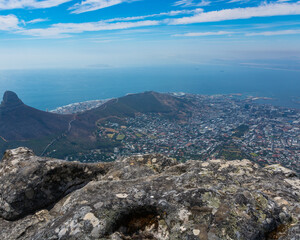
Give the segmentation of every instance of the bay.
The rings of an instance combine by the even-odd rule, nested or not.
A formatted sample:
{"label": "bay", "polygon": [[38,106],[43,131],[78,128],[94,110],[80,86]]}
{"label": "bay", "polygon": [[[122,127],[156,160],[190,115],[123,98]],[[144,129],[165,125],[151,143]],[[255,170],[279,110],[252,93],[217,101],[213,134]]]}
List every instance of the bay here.
{"label": "bay", "polygon": [[300,71],[264,69],[237,66],[203,65],[188,64],[188,65],[154,66],[150,67],[120,68],[55,69],[23,70],[4,70],[0,71],[0,94],[3,94],[7,89],[16,92],[23,102],[33,107],[43,110],[49,110],[72,103],[99,99],[103,99],[123,96],[128,93],[134,93],[146,91],[173,92],[183,92],[208,95],[221,94],[241,93],[247,95],[273,98],[274,100],[263,102],[286,107],[296,108],[300,109]]}

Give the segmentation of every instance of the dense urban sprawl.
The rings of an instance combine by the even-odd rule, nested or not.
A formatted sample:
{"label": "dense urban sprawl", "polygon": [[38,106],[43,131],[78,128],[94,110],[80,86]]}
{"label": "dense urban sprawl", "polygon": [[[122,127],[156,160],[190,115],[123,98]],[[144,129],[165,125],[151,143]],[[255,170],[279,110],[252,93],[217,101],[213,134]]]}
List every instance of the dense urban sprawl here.
{"label": "dense urban sprawl", "polygon": [[248,158],[262,165],[278,163],[300,172],[300,111],[298,110],[254,103],[254,97],[243,98],[237,95],[220,95],[210,96],[183,94],[180,97],[192,102],[193,108],[192,115],[185,119],[169,119],[162,117],[158,114],[140,114],[133,118],[126,118],[124,123],[106,122],[98,126],[97,134],[99,138],[117,144],[112,151],[103,151],[99,148],[81,157],[87,161],[96,157],[106,161],[115,159],[122,155],[153,153],[160,153],[185,161],[191,159],[199,159],[224,158],[230,160]]}

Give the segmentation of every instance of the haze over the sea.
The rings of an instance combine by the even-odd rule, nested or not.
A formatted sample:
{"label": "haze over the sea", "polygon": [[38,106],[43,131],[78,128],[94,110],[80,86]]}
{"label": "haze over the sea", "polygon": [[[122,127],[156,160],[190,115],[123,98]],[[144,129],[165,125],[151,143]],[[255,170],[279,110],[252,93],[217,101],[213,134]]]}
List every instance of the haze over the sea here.
{"label": "haze over the sea", "polygon": [[210,65],[188,64],[190,65],[177,65],[153,67],[119,68],[105,68],[101,67],[97,68],[82,69],[38,70],[12,70],[0,71],[0,93],[3,94],[5,90],[10,90],[15,91],[24,102],[29,105],[44,110],[49,109],[49,110],[72,103],[98,99],[103,99],[123,96],[128,93],[135,93],[150,90],[164,92],[183,92],[201,94],[220,94],[241,93],[249,95],[274,98],[276,100],[269,102],[275,105],[290,107],[300,109],[300,71],[291,70],[267,69],[252,67],[238,66]]}

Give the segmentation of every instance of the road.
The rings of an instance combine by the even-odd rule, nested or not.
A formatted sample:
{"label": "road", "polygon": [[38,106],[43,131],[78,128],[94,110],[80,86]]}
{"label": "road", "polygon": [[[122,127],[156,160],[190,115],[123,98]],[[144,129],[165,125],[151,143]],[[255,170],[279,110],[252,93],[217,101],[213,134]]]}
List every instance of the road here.
{"label": "road", "polygon": [[68,134],[71,130],[72,126],[72,121],[73,123],[76,119],[76,115],[74,115],[73,119],[69,122],[68,127],[68,132],[67,130]]}
{"label": "road", "polygon": [[0,136],[0,137],[3,141],[8,142],[4,137]]}
{"label": "road", "polygon": [[64,136],[69,133],[70,133],[70,132],[72,128],[72,124],[76,119],[77,115],[74,115],[72,120],[70,120],[68,124],[68,128],[67,131],[66,131],[59,136],[54,139],[46,146],[41,154],[41,156],[43,156],[49,148],[51,146],[57,141],[61,139]]}

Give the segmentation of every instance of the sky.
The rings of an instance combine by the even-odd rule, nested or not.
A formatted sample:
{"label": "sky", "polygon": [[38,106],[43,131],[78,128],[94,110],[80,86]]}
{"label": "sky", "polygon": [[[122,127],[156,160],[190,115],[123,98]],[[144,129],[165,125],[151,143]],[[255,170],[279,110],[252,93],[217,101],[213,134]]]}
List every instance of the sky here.
{"label": "sky", "polygon": [[205,64],[246,66],[251,68],[284,69],[292,71],[300,71],[300,1],[295,0],[156,0],[5,0],[0,0],[0,69],[73,68],[108,68],[179,64]]}

